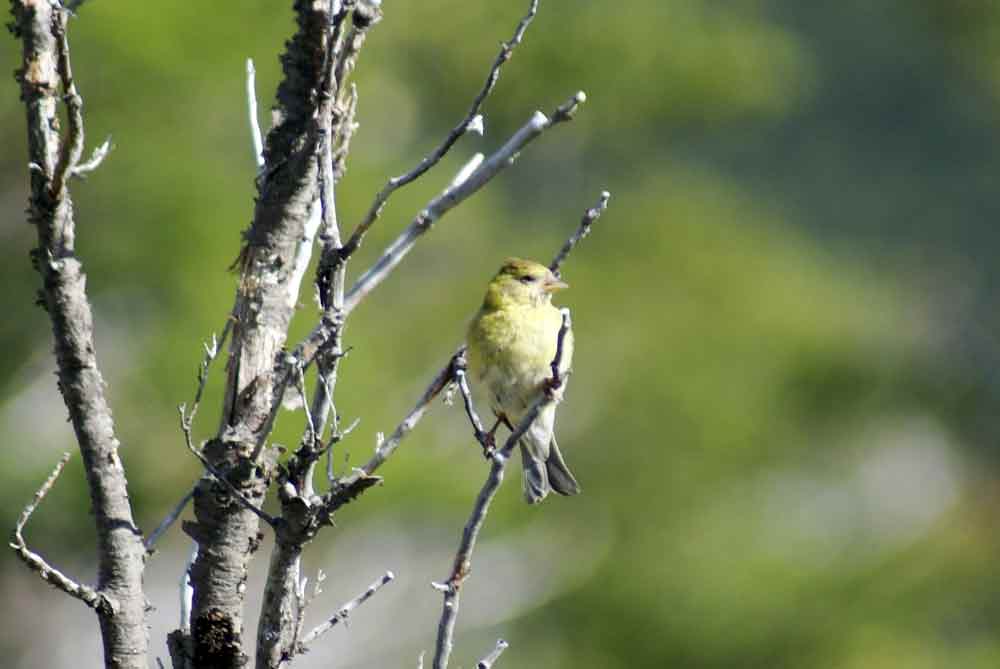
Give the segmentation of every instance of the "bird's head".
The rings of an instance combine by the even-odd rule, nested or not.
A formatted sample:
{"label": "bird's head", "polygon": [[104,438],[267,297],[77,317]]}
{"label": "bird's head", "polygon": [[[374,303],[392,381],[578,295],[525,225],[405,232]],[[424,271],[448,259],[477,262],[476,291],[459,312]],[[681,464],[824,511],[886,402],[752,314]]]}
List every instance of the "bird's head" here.
{"label": "bird's head", "polygon": [[508,258],[489,284],[484,302],[488,308],[503,308],[509,306],[528,306],[545,304],[551,302],[551,293],[569,287],[545,266],[534,261],[517,258]]}

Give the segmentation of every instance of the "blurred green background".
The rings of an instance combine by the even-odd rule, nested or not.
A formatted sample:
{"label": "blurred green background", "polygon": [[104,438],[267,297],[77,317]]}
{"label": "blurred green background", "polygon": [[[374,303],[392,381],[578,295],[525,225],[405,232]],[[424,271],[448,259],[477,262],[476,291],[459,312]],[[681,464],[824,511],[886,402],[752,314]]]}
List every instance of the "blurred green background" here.
{"label": "blurred green background", "polygon": [[[529,668],[693,667],[907,668],[1000,666],[1000,460],[996,453],[998,232],[1000,156],[1000,5],[990,0],[730,0],[646,0],[620,4],[575,0],[542,0],[540,12],[486,107],[486,137],[465,137],[437,170],[395,197],[350,268],[355,277],[472,153],[494,149],[537,108],[548,111],[580,88],[590,97],[576,121],[553,130],[525,152],[515,167],[441,222],[351,320],[338,395],[341,414],[362,421],[338,454],[338,467],[367,458],[378,431],[390,432],[458,342],[494,267],[508,254],[549,259],[602,189],[613,192],[610,210],[565,267],[578,344],[575,371],[557,429],[586,494],[528,509],[510,478],[488,520],[459,621],[456,665],[469,667],[501,635],[512,643],[499,665]],[[202,341],[220,328],[233,299],[235,276],[228,270],[252,213],[254,172],[245,114],[244,58],[255,58],[263,123],[277,82],[279,49],[293,27],[288,3],[247,0],[236,4],[88,2],[71,26],[75,73],[86,103],[88,147],[111,134],[116,148],[100,171],[75,186],[79,245],[97,318],[97,345],[111,393],[137,517],[150,530],[199,474],[176,428],[176,404],[191,397]],[[389,567],[400,576],[300,666],[413,666],[418,652],[432,648],[440,597],[426,583],[442,578],[486,469],[458,408],[439,403],[383,471],[387,483],[344,511],[308,554],[307,566],[330,574],[313,616],[318,619]],[[351,229],[387,176],[408,170],[459,119],[527,2],[388,1],[357,67],[360,127],[338,196],[342,221]],[[27,262],[34,231],[23,222],[27,179],[23,108],[9,76],[0,92],[0,298],[0,419],[5,427],[0,495],[7,527],[72,438],[55,385],[48,320],[32,303],[38,280]],[[46,588],[7,553],[0,562],[0,586],[19,613],[0,635],[0,652],[16,666],[99,666],[96,622],[84,607]],[[29,542],[76,575],[93,575],[93,530],[77,457],[28,530]],[[176,625],[176,586],[187,547],[176,528],[148,566],[154,652],[165,657],[164,634]],[[203,439],[216,429],[221,370],[217,368],[196,429]],[[302,413],[286,413],[274,440],[294,445],[302,429]],[[306,290],[292,339],[308,330],[317,312]],[[0,71],[16,68],[19,46],[8,36],[0,47]],[[41,637],[41,616],[66,633]]]}

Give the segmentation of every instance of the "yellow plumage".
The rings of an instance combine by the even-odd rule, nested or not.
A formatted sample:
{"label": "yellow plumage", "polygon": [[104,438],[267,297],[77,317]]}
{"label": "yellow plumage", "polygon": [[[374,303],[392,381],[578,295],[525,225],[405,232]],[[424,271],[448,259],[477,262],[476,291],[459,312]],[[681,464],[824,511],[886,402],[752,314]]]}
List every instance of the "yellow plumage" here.
{"label": "yellow plumage", "polygon": [[[472,378],[485,388],[494,413],[516,426],[526,411],[545,390],[545,383],[551,376],[550,365],[556,354],[562,319],[561,311],[551,304],[551,292],[567,287],[547,267],[532,261],[513,258],[507,260],[489,284],[482,306],[470,323],[467,335],[468,363]],[[555,404],[550,404],[538,417],[520,442],[524,472],[524,493],[529,503],[538,503],[552,490],[565,495],[577,494],[581,489],[566,466],[554,437]],[[573,351],[572,331],[564,339],[561,367],[565,370],[570,367]]]}

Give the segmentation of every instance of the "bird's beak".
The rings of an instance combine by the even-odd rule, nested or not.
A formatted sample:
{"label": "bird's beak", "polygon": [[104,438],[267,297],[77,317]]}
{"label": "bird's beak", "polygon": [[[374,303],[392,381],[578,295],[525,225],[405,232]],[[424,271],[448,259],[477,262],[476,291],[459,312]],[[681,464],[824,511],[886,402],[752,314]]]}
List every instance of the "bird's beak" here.
{"label": "bird's beak", "polygon": [[550,293],[568,288],[569,288],[569,284],[554,276],[551,275],[545,279],[542,285],[542,288],[545,292]]}

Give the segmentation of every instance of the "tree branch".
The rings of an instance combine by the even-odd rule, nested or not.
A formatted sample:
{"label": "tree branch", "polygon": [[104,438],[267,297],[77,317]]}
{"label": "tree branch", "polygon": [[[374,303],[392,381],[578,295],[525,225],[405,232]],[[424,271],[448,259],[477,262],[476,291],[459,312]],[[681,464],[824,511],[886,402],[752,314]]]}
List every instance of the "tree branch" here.
{"label": "tree branch", "polygon": [[327,511],[331,514],[354,499],[363,491],[381,480],[373,476],[374,472],[391,456],[405,436],[411,432],[426,412],[432,401],[453,381],[456,362],[461,351],[454,355],[433,379],[411,410],[397,426],[389,437],[378,442],[374,455],[362,467],[356,468],[351,475],[338,480],[325,499]]}
{"label": "tree branch", "polygon": [[477,663],[477,669],[491,669],[497,661],[502,653],[508,648],[509,644],[504,639],[499,639],[496,644],[496,647],[485,657]]}
{"label": "tree branch", "polygon": [[[243,610],[248,563],[259,544],[259,510],[277,465],[273,457],[261,457],[284,387],[293,378],[275,373],[298,296],[298,283],[305,268],[299,252],[311,218],[319,220],[315,212],[318,195],[318,148],[323,140],[325,121],[321,118],[329,87],[328,64],[350,13],[347,4],[320,0],[294,0],[297,31],[287,43],[282,59],[284,77],[277,90],[277,103],[264,148],[265,166],[257,178],[258,195],[252,224],[244,236],[245,243],[238,261],[240,276],[233,312],[235,317],[221,425],[217,437],[206,444],[205,455],[221,476],[206,482],[195,496],[195,522],[184,527],[199,544],[199,554],[191,571],[194,590],[192,628],[195,665],[236,668],[247,662],[243,650]],[[242,494],[234,499],[230,487]]]}
{"label": "tree branch", "polygon": [[[379,443],[371,459],[347,477],[340,479],[327,496],[327,507],[331,513],[355,498],[373,483],[365,484],[379,467],[394,453],[405,436],[411,432],[426,412],[431,402],[451,383],[458,380],[458,370],[462,368],[465,354],[464,344],[453,355],[448,362],[435,376],[415,405],[399,424],[390,436]],[[550,266],[558,269],[604,211],[610,195],[607,191],[602,191],[596,214],[590,215],[595,209],[587,210],[580,225],[555,256]],[[483,445],[482,421],[472,421],[477,440]],[[472,409],[470,392],[466,410]],[[463,390],[463,402],[467,396]]]}
{"label": "tree branch", "polygon": [[466,374],[466,366],[465,351],[463,350],[455,372],[455,380],[461,393],[466,414],[473,428],[474,436],[483,448],[485,454],[489,457],[495,446],[492,433],[486,431],[484,425],[475,408]]}
{"label": "tree branch", "polygon": [[[463,181],[453,181],[451,186],[427,205],[366,272],[361,275],[346,294],[340,315],[343,319],[394,270],[420,237],[428,231],[436,221],[477,191],[500,172],[515,161],[524,147],[552,126],[572,119],[578,108],[587,98],[581,90],[554,111],[551,118],[537,111],[501,148],[484,161]],[[309,365],[319,352],[327,348],[340,327],[334,319],[325,314],[308,336],[299,344],[288,358]]]}
{"label": "tree branch", "polygon": [[[272,403],[272,421],[280,406],[281,392],[287,384],[288,374],[294,374],[303,398],[306,422],[300,446],[279,472],[279,497],[282,509],[282,520],[271,557],[257,632],[257,666],[263,669],[280,666],[295,646],[300,632],[304,604],[299,576],[301,569],[301,553],[329,517],[318,503],[313,484],[316,463],[325,451],[322,437],[330,412],[334,411],[332,444],[338,433],[338,420],[332,403],[342,351],[343,319],[341,313],[346,266],[329,261],[339,253],[341,242],[334,185],[344,173],[349,144],[354,131],[357,100],[356,87],[346,87],[346,79],[354,67],[368,31],[382,17],[378,7],[362,3],[351,5],[351,28],[341,41],[335,27],[326,53],[322,88],[319,94],[319,140],[316,147],[317,177],[317,201],[314,206],[315,227],[321,229],[322,251],[316,274],[316,287],[323,313],[335,324],[331,345],[317,359],[318,377],[311,407],[305,389],[304,364],[290,357],[291,366],[277,372],[284,375]],[[306,268],[313,241],[311,237],[300,245],[294,289],[297,295],[299,281]]]}
{"label": "tree branch", "polygon": [[93,609],[112,615],[117,607],[116,603],[105,594],[77,582],[50,565],[38,554],[29,549],[23,535],[23,530],[34,511],[52,488],[57,479],[61,474],[71,455],[68,451],[63,455],[50,475],[36,492],[32,501],[24,508],[15,525],[9,545],[17,554],[23,562],[43,580],[67,594],[81,601]]}
{"label": "tree branch", "polygon": [[562,309],[563,321],[557,336],[557,350],[551,364],[553,375],[549,380],[546,390],[532,405],[506,440],[503,447],[491,455],[491,467],[486,481],[477,497],[471,514],[465,526],[448,580],[432,585],[443,593],[443,609],[439,624],[433,669],[446,669],[453,646],[454,629],[459,609],[461,587],[470,574],[472,554],[490,505],[503,481],[506,464],[521,437],[527,432],[540,413],[549,405],[558,401],[559,392],[569,371],[560,372],[565,338],[571,327],[569,309]]}
{"label": "tree branch", "polygon": [[[186,445],[191,453],[201,462],[206,471],[228,491],[242,506],[272,527],[276,526],[279,521],[265,512],[241,491],[214,465],[208,459],[194,444],[191,437],[191,423],[190,418],[185,411],[185,405],[181,404],[178,408],[182,430],[184,434]],[[196,487],[194,494],[198,493]]]}
{"label": "tree branch", "polygon": [[482,118],[480,113],[483,104],[495,87],[500,75],[502,67],[512,56],[515,48],[520,44],[527,29],[537,12],[538,0],[531,0],[528,12],[518,24],[511,39],[503,43],[482,87],[474,99],[464,118],[455,126],[441,144],[409,172],[389,179],[385,186],[379,191],[364,218],[354,231],[340,253],[342,261],[348,259],[361,244],[367,232],[379,217],[388,200],[395,191],[413,182],[437,164],[449,151],[459,138],[471,129],[477,122],[481,132]]}
{"label": "tree branch", "polygon": [[346,622],[350,613],[377,593],[379,589],[391,582],[396,577],[392,571],[387,571],[380,579],[370,584],[366,590],[353,599],[346,603],[329,619],[311,630],[296,647],[296,652],[301,653],[305,652],[309,644],[341,622]]}
{"label": "tree branch", "polygon": [[560,276],[561,265],[579,242],[589,234],[592,227],[607,208],[610,197],[609,191],[602,191],[599,200],[595,206],[586,210],[583,215],[580,225],[574,234],[570,236],[550,263],[549,268],[556,276]]}
{"label": "tree branch", "polygon": [[148,555],[154,552],[155,545],[161,537],[177,520],[193,497],[195,492],[195,488],[191,488],[176,504],[158,525],[153,532],[148,535],[144,542],[144,547]]}
{"label": "tree branch", "polygon": [[565,103],[556,109],[551,118],[538,111],[497,151],[489,157],[463,181],[447,190],[429,203],[365,273],[360,276],[345,296],[344,312],[349,313],[378,285],[395,269],[419,238],[430,229],[437,220],[477,191],[506,168],[513,164],[523,149],[546,130],[555,125],[572,119],[577,109],[586,99],[584,92],[578,92]]}
{"label": "tree branch", "polygon": [[[80,165],[84,139],[82,103],[73,78],[66,29],[68,14],[57,2],[12,1],[14,35],[22,41],[22,65],[16,73],[26,110],[31,188],[28,215],[38,234],[38,246],[32,253],[33,263],[42,278],[42,302],[52,321],[59,384],[81,452],[97,533],[98,574],[96,591],[117,607],[97,607],[103,643],[105,665],[119,669],[145,669],[148,647],[142,582],[144,549],[140,532],[135,526],[112,416],[105,394],[105,382],[96,360],[92,312],[87,298],[82,264],[75,255],[75,223],[68,179]],[[66,137],[60,137],[59,101],[61,91],[68,123]]]}
{"label": "tree branch", "polygon": [[91,172],[95,171],[103,162],[114,146],[111,142],[110,135],[103,143],[94,149],[89,160],[75,165],[71,171],[72,176],[84,177]]}

